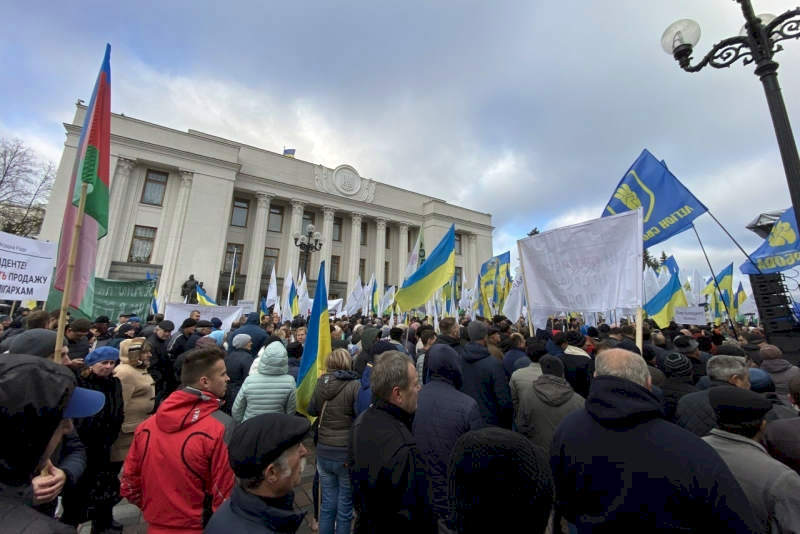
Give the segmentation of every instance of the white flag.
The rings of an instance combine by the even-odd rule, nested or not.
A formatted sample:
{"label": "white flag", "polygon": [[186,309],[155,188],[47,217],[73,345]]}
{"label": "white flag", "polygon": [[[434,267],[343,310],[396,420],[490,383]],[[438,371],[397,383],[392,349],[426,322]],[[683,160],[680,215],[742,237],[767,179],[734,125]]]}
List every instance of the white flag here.
{"label": "white flag", "polygon": [[362,314],[369,317],[372,313],[372,295],[376,282],[374,273],[373,273],[368,284],[364,287],[363,294]]}
{"label": "white flag", "polygon": [[271,306],[278,304],[277,283],[276,275],[275,270],[275,266],[273,265],[270,278],[266,300],[266,307],[268,308]]}
{"label": "white flag", "polygon": [[363,305],[363,288],[361,284],[360,276],[358,276],[353,289],[347,300],[345,307],[345,313],[349,316],[354,316]]}
{"label": "white flag", "polygon": [[380,309],[378,315],[382,315],[386,310],[392,303],[394,299],[396,288],[395,286],[391,286],[383,295],[380,301]]}
{"label": "white flag", "polygon": [[423,232],[422,228],[420,228],[415,244],[410,253],[409,258],[404,274],[404,280],[407,279],[417,270],[418,266],[420,249],[421,249],[421,243]]}
{"label": "white flag", "polygon": [[660,287],[657,275],[651,266],[648,266],[643,275],[644,277],[643,284],[644,298],[644,302],[647,302],[657,294],[660,289]]}
{"label": "white flag", "polygon": [[288,269],[283,284],[283,288],[281,297],[282,303],[282,308],[283,312],[281,316],[281,321],[293,321],[291,306],[288,302],[289,295],[291,291],[293,280],[291,269]]}
{"label": "white flag", "polygon": [[502,312],[508,318],[513,322],[518,321],[522,314],[523,303],[524,299],[523,297],[524,289],[521,269],[517,269],[513,283],[510,292],[506,298]]}

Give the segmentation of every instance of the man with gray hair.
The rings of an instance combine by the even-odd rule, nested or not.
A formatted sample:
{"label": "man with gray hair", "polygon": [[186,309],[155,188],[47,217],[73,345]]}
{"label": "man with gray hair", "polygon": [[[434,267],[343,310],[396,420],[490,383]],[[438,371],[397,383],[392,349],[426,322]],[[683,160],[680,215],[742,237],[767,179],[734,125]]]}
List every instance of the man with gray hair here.
{"label": "man with gray hair", "polygon": [[597,355],[593,382],[584,407],[567,415],[556,430],[551,446],[551,465],[556,491],[556,512],[576,526],[579,533],[592,531],[641,532],[682,530],[700,532],[754,532],[756,523],[749,502],[727,466],[713,449],[696,436],[664,419],[660,398],[651,392],[651,380],[646,363],[639,355],[622,349],[609,349]]}
{"label": "man with gray hair", "polygon": [[710,388],[688,394],[680,398],[675,413],[675,423],[701,437],[707,435],[711,429],[717,426],[715,413],[709,402],[709,389],[717,387],[736,387],[749,390],[750,384],[748,368],[744,357],[724,355],[718,355],[711,358],[707,364],[707,374],[710,380]]}
{"label": "man with gray hair", "polygon": [[375,402],[357,418],[352,429],[349,451],[354,507],[358,512],[355,528],[356,534],[377,532],[384,533],[432,532],[435,525],[428,508],[425,482],[421,475],[424,470],[412,432],[413,415],[416,410],[420,384],[415,367],[407,355],[398,351],[388,351],[379,355],[371,372],[371,388]]}

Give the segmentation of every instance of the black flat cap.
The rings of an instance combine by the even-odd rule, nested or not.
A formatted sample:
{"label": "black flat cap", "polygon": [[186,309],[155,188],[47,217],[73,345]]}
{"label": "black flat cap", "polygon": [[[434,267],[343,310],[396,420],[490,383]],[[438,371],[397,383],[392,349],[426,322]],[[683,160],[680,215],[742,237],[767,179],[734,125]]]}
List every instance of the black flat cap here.
{"label": "black flat cap", "polygon": [[195,325],[199,328],[203,328],[207,327],[209,328],[213,327],[213,324],[208,320],[204,320],[202,319],[196,322],[198,323]]}
{"label": "black flat cap", "polygon": [[182,323],[180,328],[183,329],[190,327],[197,326],[197,321],[193,319],[189,318],[187,318]]}
{"label": "black flat cap", "polygon": [[772,402],[762,395],[752,391],[730,386],[721,386],[709,389],[709,401],[717,417],[717,421],[722,425],[729,424],[736,424],[760,421],[764,418],[765,414],[772,409]]}
{"label": "black flat cap", "polygon": [[698,348],[699,344],[696,340],[689,336],[681,335],[675,337],[673,341],[674,350],[680,353],[685,354],[694,352]]}
{"label": "black flat cap", "polygon": [[171,331],[170,332],[174,330],[175,326],[173,322],[169,320],[164,320],[157,324],[157,326],[161,329],[167,331]]}
{"label": "black flat cap", "polygon": [[307,418],[290,415],[274,413],[266,413],[251,418],[245,421],[234,430],[228,447],[229,453],[229,461],[233,471],[239,478],[253,478],[261,474],[266,467],[277,459],[285,450],[301,441],[311,429]]}

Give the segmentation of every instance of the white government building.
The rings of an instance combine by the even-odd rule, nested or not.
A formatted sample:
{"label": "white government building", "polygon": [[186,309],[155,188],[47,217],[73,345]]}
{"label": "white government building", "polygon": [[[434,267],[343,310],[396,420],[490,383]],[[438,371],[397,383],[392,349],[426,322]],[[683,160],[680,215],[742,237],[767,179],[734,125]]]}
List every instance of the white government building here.
{"label": "white government building", "polygon": [[[290,267],[296,278],[304,259],[292,236],[313,224],[322,235],[323,248],[312,254],[308,264],[309,292],[312,297],[321,259],[326,261],[329,298],[347,298],[359,276],[364,284],[374,272],[379,288],[401,284],[410,249],[422,230],[425,247],[430,253],[453,222],[456,229],[456,273],[474,281],[482,262],[493,256],[491,215],[452,205],[442,200],[360,176],[353,166],[344,164],[333,169],[194,130],[185,132],[114,113],[111,120],[111,186],[108,236],[100,240],[95,275],[115,279],[145,279],[147,272],[159,277],[159,304],[181,301],[180,286],[192,274],[219,304],[224,304],[235,251],[236,257],[235,291],[230,300],[257,301],[266,294],[271,269],[275,265],[280,292],[283,276]],[[73,123],[65,123],[66,141],[39,239],[58,242],[69,184],[86,107],[78,103]]]}

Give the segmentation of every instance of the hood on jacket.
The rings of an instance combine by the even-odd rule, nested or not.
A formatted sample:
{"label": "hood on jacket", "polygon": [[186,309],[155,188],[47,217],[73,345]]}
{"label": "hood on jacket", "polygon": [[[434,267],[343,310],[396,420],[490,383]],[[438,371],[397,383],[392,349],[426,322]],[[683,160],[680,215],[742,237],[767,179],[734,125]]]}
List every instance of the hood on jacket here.
{"label": "hood on jacket", "polygon": [[612,376],[600,376],[593,379],[585,405],[587,412],[601,425],[611,427],[631,427],[651,419],[663,417],[661,402],[657,396],[645,388],[626,379]]}
{"label": "hood on jacket", "polygon": [[472,342],[471,342],[464,346],[464,360],[470,363],[473,363],[486,358],[490,356],[488,349],[488,347]]}
{"label": "hood on jacket", "polygon": [[371,327],[365,327],[361,333],[361,340],[362,352],[370,352],[380,332],[377,328]]}
{"label": "hood on jacket", "polygon": [[142,344],[147,340],[143,337],[137,337],[139,338],[126,339],[121,342],[119,348],[119,360],[121,364],[127,364],[136,367],[141,364],[141,350]]}
{"label": "hood on jacket", "polygon": [[288,354],[286,349],[281,342],[273,342],[265,348],[259,362],[258,368],[258,372],[263,375],[283,375],[288,374]]}
{"label": "hood on jacket", "polygon": [[353,371],[338,370],[321,376],[316,387],[321,401],[328,401],[336,397],[341,391],[350,381],[359,379],[358,374]]}
{"label": "hood on jacket", "polygon": [[176,433],[188,427],[211,414],[220,408],[220,401],[214,394],[189,387],[184,387],[171,394],[159,407],[155,415],[158,428],[167,433]]}
{"label": "hood on jacket", "polygon": [[570,385],[564,378],[551,375],[541,375],[533,384],[533,390],[539,399],[546,404],[552,406],[561,406],[572,398],[574,391]]}
{"label": "hood on jacket", "polygon": [[786,371],[792,367],[792,364],[788,361],[784,359],[773,359],[771,360],[763,360],[760,367],[763,370],[769,373],[780,373]]}
{"label": "hood on jacket", "polygon": [[460,389],[462,385],[462,378],[461,359],[459,355],[452,347],[447,344],[434,344],[427,353],[426,357],[428,364],[428,369],[430,376],[430,380],[439,380],[453,385],[456,389]]}
{"label": "hood on jacket", "polygon": [[572,345],[568,345],[566,349],[563,351],[565,354],[583,356],[587,358],[591,358],[591,356],[583,349]]}
{"label": "hood on jacket", "polygon": [[448,335],[442,335],[437,336],[435,344],[444,344],[454,348],[461,345],[460,339],[452,337]]}
{"label": "hood on jacket", "polygon": [[259,313],[255,312],[252,312],[247,315],[247,319],[245,324],[252,325],[256,325],[256,326],[260,325],[260,320]]}

